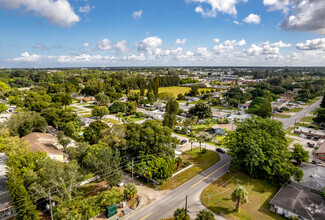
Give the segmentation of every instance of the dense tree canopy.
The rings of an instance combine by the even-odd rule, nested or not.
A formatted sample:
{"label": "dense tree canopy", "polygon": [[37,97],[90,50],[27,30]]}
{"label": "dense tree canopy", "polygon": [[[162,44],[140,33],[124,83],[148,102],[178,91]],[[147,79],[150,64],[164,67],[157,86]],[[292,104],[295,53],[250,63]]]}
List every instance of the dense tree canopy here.
{"label": "dense tree canopy", "polygon": [[290,155],[286,138],[281,123],[273,120],[256,117],[252,119],[248,119],[239,126],[237,128],[235,132],[229,134],[226,139],[225,144],[229,149],[228,154],[232,157],[231,166],[231,170],[240,170],[255,178],[262,178],[280,184],[290,181],[292,175],[299,181],[302,177],[302,171],[294,166],[290,162]]}
{"label": "dense tree canopy", "polygon": [[210,118],[212,117],[212,113],[211,108],[210,106],[204,103],[198,103],[194,105],[196,106],[190,108],[189,110],[189,114],[193,116],[198,116],[199,119]]}
{"label": "dense tree canopy", "polygon": [[263,118],[267,118],[271,116],[272,114],[272,109],[271,102],[265,98],[260,97],[256,97],[251,103],[249,106],[248,113],[254,114]]}

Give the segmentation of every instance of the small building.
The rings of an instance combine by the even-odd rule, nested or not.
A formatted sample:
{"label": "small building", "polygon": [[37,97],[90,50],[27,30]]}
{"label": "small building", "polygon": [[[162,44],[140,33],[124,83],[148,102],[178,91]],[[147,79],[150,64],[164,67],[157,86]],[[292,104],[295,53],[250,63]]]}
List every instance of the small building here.
{"label": "small building", "polygon": [[316,155],[318,159],[325,160],[325,143],[322,143],[316,151]]}
{"label": "small building", "polygon": [[128,102],[128,98],[126,97],[122,97],[117,100],[124,103]]}
{"label": "small building", "polygon": [[271,210],[287,218],[293,217],[297,217],[303,220],[321,220],[325,219],[325,203],[323,197],[317,194],[298,186],[294,186],[289,184],[286,184],[280,189],[270,202]]}
{"label": "small building", "polygon": [[97,120],[87,117],[83,117],[80,119],[83,126],[87,127],[93,122]]}
{"label": "small building", "polygon": [[43,152],[47,154],[51,159],[57,160],[61,162],[65,162],[65,156],[63,152],[59,150],[56,146],[58,141],[56,137],[51,134],[45,133],[33,132],[23,137],[24,138],[29,142],[31,146],[30,150],[34,151],[35,152]]}
{"label": "small building", "polygon": [[280,110],[285,107],[286,107],[286,103],[284,102],[272,102],[272,109],[275,110]]}
{"label": "small building", "polygon": [[95,98],[90,96],[91,97],[85,97],[81,100],[85,103],[94,102],[95,100]]}
{"label": "small building", "polygon": [[240,109],[247,110],[249,107],[250,103],[241,103],[243,104],[239,104],[238,106]]}
{"label": "small building", "polygon": [[306,189],[311,191],[316,192],[323,189],[325,186],[325,167],[318,166],[313,164],[303,163],[298,167],[303,171],[304,174],[301,181],[298,183],[293,180],[295,184],[299,184],[300,185]]}
{"label": "small building", "polygon": [[158,103],[154,103],[154,107],[159,110],[161,111],[165,111],[166,105],[165,103],[160,103],[156,102]]}

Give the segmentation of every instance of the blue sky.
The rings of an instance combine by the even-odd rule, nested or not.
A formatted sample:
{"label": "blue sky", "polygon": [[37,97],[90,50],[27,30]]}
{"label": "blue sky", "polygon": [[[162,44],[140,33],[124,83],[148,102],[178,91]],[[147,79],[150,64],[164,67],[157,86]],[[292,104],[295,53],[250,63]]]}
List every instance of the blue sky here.
{"label": "blue sky", "polygon": [[11,67],[56,67],[109,66],[204,65],[285,66],[323,66],[325,62],[325,1],[321,0],[165,0],[0,0],[0,66]]}

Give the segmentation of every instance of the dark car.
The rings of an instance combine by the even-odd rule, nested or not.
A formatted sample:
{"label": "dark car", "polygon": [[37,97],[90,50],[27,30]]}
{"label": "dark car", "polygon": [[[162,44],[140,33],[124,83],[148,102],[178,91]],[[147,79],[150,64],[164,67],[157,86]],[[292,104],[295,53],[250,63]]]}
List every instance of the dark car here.
{"label": "dark car", "polygon": [[311,125],[308,125],[307,128],[310,128],[315,129],[315,126]]}
{"label": "dark car", "polygon": [[314,138],[315,141],[318,141],[320,138],[317,134]]}
{"label": "dark car", "polygon": [[181,139],[180,145],[182,145],[186,143],[187,141],[188,140],[184,139],[182,141]]}
{"label": "dark car", "polygon": [[312,148],[316,145],[313,143],[309,143],[308,141],[307,145],[308,147]]}
{"label": "dark car", "polygon": [[321,130],[325,130],[325,127],[321,126],[318,128]]}
{"label": "dark car", "polygon": [[322,165],[322,163],[318,161],[314,160],[312,160],[312,164],[321,165]]}
{"label": "dark car", "polygon": [[307,136],[307,139],[311,139],[312,137],[311,133],[310,135],[309,133]]}
{"label": "dark car", "polygon": [[226,151],[224,149],[220,148],[216,148],[216,151],[220,153],[226,153]]}

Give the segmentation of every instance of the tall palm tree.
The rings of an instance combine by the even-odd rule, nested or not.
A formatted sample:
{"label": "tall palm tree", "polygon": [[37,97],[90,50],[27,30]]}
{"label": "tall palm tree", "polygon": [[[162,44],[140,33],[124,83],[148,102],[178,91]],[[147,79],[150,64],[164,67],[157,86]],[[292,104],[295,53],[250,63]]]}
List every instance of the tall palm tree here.
{"label": "tall palm tree", "polygon": [[189,141],[191,145],[191,152],[192,150],[192,146],[196,139],[195,140],[195,135],[193,133],[189,133]]}
{"label": "tall palm tree", "polygon": [[237,213],[239,209],[239,205],[240,203],[243,204],[248,202],[247,197],[248,193],[241,185],[240,187],[237,183],[237,188],[233,191],[231,197],[234,202],[236,202],[235,212],[236,211]]}

